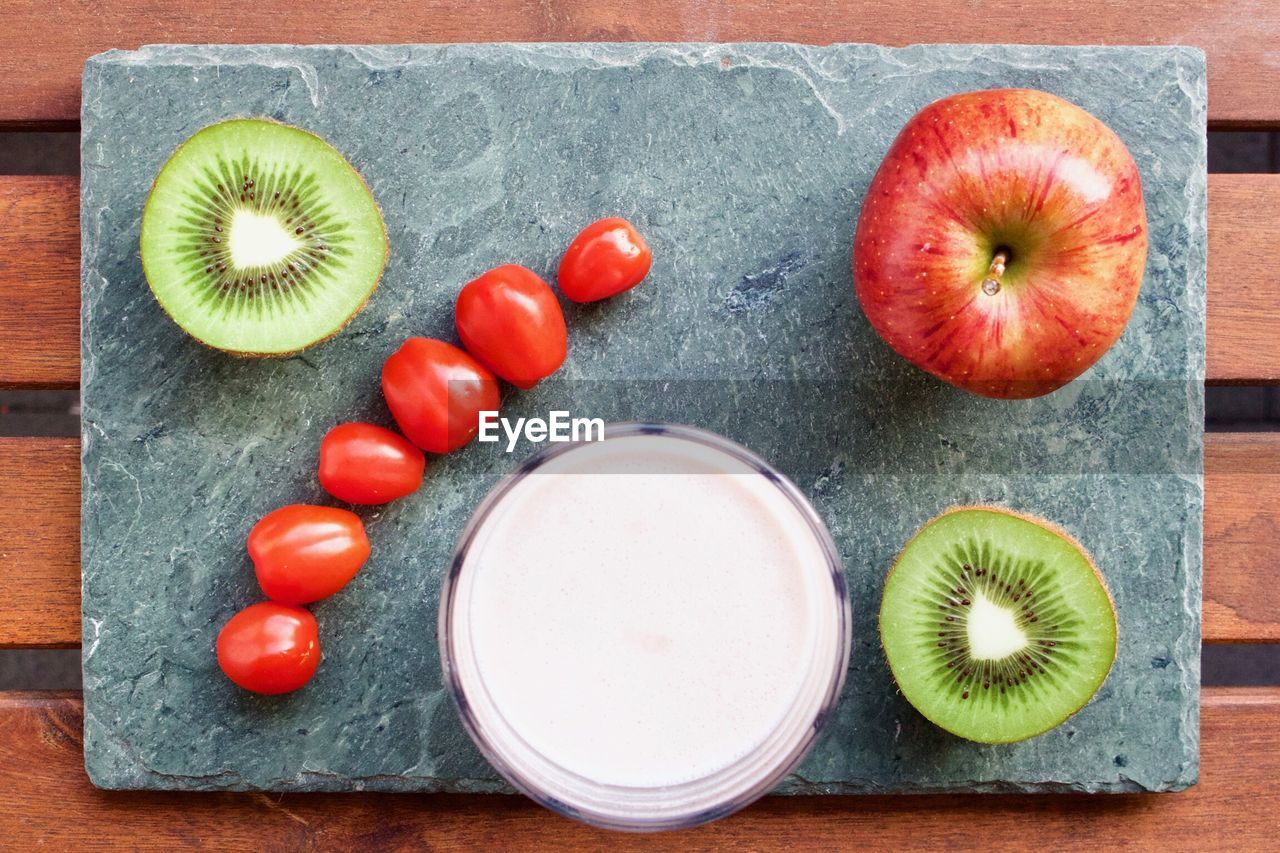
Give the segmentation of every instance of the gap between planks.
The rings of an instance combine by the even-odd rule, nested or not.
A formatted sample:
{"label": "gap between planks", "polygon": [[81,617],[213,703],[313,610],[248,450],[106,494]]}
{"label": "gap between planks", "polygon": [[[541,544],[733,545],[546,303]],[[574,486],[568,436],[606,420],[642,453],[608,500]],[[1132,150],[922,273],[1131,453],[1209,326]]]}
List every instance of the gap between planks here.
{"label": "gap between planks", "polygon": [[[80,509],[79,443],[75,439],[0,438],[0,505],[9,508],[11,522],[0,530],[0,583],[6,594],[0,597],[0,647],[78,647],[81,637],[79,551]],[[1275,583],[1273,567],[1280,563],[1280,432],[1263,433],[1212,433],[1205,435],[1205,533],[1203,638],[1210,643],[1280,642],[1280,584]],[[229,554],[225,561],[229,571],[249,571],[247,557]],[[1104,569],[1123,572],[1122,565]]]}
{"label": "gap between planks", "polygon": [[[0,388],[75,388],[79,382],[79,208],[77,179],[68,177],[0,177],[0,279],[7,294],[0,307]],[[1280,216],[1280,175],[1210,175],[1209,190],[1207,380],[1225,384],[1263,384],[1280,382],[1280,309]],[[115,286],[145,288],[139,268],[130,279],[114,282]],[[1157,305],[1155,311],[1176,311],[1169,305]],[[157,310],[158,322],[170,322]]]}

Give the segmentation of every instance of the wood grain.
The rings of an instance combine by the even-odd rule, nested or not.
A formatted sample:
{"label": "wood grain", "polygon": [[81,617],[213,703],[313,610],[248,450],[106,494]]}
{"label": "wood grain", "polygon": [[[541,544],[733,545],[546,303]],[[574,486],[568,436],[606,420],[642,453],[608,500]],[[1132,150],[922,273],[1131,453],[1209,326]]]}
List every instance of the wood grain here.
{"label": "wood grain", "polygon": [[1280,688],[1205,689],[1202,707],[1201,783],[1184,793],[1161,795],[768,797],[739,814],[698,829],[649,837],[604,833],[551,814],[521,796],[199,794],[104,792],[90,786],[82,766],[82,703],[77,695],[0,694],[0,838],[23,839],[23,848],[76,849],[114,844],[134,849],[168,850],[195,845],[222,850],[371,849],[517,849],[700,850],[793,848],[799,842],[807,849],[970,849],[976,846],[1005,850],[1111,849],[1139,842],[1142,849],[1253,850],[1273,849],[1280,790],[1273,782],[1280,773]]}
{"label": "wood grain", "polygon": [[[38,438],[0,438],[0,505],[9,508],[11,522],[0,529],[0,621],[0,647],[74,647],[80,643],[78,534],[79,508],[78,444],[75,440]],[[1273,568],[1280,563],[1280,433],[1213,433],[1206,435],[1204,639],[1209,642],[1280,641],[1280,597]]]}
{"label": "wood grain", "polygon": [[[79,378],[78,307],[78,198],[75,178],[0,178],[0,242],[0,279],[7,296],[0,304],[0,387],[75,387]],[[1207,379],[1216,383],[1267,383],[1280,382],[1280,297],[1280,175],[1211,175],[1209,182],[1209,254]]]}
{"label": "wood grain", "polygon": [[1210,433],[1205,436],[1205,590],[1203,608],[1203,637],[1206,642],[1280,642],[1280,585],[1275,568],[1280,564],[1280,432],[1261,433]]}
{"label": "wood grain", "polygon": [[445,0],[390,0],[357,12],[341,0],[312,0],[301,13],[296,4],[279,0],[175,2],[156,0],[11,0],[6,5],[0,43],[0,118],[25,125],[72,126],[79,114],[80,75],[85,58],[102,50],[165,42],[372,43],[583,40],[869,42],[894,45],[928,42],[1010,42],[1028,44],[1185,44],[1203,48],[1208,56],[1210,122],[1217,127],[1263,126],[1280,122],[1280,62],[1280,5],[1266,0],[1150,0],[1141,4],[1120,0],[984,0],[918,0],[907,14],[897,0],[491,0],[481,5]]}
{"label": "wood grain", "polygon": [[75,439],[45,438],[0,438],[0,505],[6,509],[10,522],[0,534],[0,627],[0,647],[70,647],[80,645],[79,531],[80,501],[79,442]]}
{"label": "wood grain", "polygon": [[61,177],[0,177],[0,284],[4,295],[0,305],[0,387],[35,388],[71,388],[79,384],[79,218],[78,181]]}
{"label": "wood grain", "polygon": [[1210,175],[1209,196],[1207,374],[1211,380],[1227,383],[1272,383],[1280,381],[1280,174],[1260,175]]}

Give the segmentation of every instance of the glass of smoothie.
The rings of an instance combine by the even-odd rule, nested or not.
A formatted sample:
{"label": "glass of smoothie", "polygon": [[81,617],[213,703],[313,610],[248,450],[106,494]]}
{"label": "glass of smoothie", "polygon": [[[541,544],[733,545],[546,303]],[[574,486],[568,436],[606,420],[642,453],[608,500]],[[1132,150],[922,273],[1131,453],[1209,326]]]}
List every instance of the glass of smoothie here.
{"label": "glass of smoothie", "polygon": [[837,702],[850,654],[850,612],[840,558],[822,519],[794,485],[754,453],[718,435],[684,425],[618,424],[607,427],[602,442],[549,445],[500,482],[479,506],[462,533],[442,591],[439,636],[443,670],[465,727],[486,758],[517,789],[553,811],[602,827],[641,831],[689,827],[727,815],[773,789],[805,756]]}

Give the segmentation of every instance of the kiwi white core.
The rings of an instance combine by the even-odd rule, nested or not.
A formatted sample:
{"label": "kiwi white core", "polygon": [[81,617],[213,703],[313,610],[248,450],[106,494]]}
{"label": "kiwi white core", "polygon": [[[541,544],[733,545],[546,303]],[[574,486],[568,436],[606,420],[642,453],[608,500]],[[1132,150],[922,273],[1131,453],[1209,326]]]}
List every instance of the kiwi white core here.
{"label": "kiwi white core", "polygon": [[970,657],[976,660],[999,660],[1010,656],[1028,646],[1029,640],[1017,623],[1015,612],[994,603],[979,591],[975,591],[971,609],[967,619],[967,636],[970,649]]}
{"label": "kiwi white core", "polygon": [[285,229],[277,216],[259,214],[243,207],[234,212],[229,226],[228,249],[233,264],[240,269],[264,268],[273,266],[282,262],[304,244]]}

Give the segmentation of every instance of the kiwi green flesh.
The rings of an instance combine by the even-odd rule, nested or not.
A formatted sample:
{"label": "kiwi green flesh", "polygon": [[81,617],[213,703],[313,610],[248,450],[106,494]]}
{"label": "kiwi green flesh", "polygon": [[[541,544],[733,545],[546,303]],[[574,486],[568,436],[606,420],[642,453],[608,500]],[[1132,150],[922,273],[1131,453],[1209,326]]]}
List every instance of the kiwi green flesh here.
{"label": "kiwi green flesh", "polygon": [[335,334],[362,308],[377,285],[387,257],[387,237],[381,214],[361,177],[337,150],[314,134],[266,120],[236,119],[206,127],[181,146],[159,172],[145,207],[141,226],[141,255],[145,275],[160,305],[185,331],[209,346],[237,353],[270,355],[296,352]]}
{"label": "kiwi green flesh", "polygon": [[929,720],[957,736],[980,742],[998,743],[1022,740],[1052,729],[1083,707],[1104,682],[1116,654],[1117,624],[1111,597],[1090,558],[1076,542],[1046,523],[997,508],[966,508],[949,511],[925,525],[906,545],[886,579],[880,615],[881,640],[891,669],[904,697]]}

